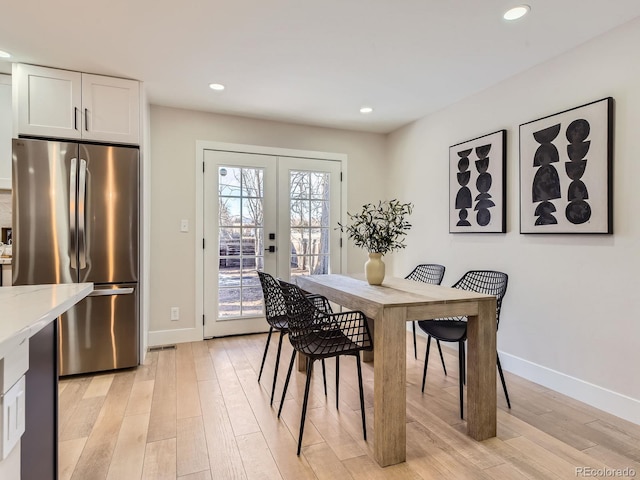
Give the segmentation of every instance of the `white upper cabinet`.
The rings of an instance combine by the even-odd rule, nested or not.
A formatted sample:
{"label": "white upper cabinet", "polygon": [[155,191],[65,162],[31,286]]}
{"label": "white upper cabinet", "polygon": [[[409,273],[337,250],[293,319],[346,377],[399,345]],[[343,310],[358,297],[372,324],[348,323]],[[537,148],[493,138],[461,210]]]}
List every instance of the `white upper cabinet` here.
{"label": "white upper cabinet", "polygon": [[14,111],[14,118],[18,134],[25,135],[59,137],[74,139],[82,139],[81,122],[81,73],[20,64],[14,65],[13,76],[14,94],[17,101],[17,107]]}
{"label": "white upper cabinet", "polygon": [[116,143],[139,144],[140,118],[140,101],[139,82],[130,80],[21,64],[16,64],[14,68],[14,118],[18,135],[90,140]]}
{"label": "white upper cabinet", "polygon": [[131,80],[88,74],[82,74],[83,126],[82,124],[83,138],[100,141],[111,141],[123,143],[139,143],[140,115],[140,103],[139,82]]}

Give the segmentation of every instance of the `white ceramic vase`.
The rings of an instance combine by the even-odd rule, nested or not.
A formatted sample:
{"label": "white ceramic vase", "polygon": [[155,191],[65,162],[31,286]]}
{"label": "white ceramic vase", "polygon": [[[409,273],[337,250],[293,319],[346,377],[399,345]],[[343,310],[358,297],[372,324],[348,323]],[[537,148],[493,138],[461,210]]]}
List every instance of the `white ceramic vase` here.
{"label": "white ceramic vase", "polygon": [[385,265],[382,259],[382,253],[369,253],[369,260],[365,264],[365,275],[367,280],[370,285],[381,285],[384,279],[385,273]]}

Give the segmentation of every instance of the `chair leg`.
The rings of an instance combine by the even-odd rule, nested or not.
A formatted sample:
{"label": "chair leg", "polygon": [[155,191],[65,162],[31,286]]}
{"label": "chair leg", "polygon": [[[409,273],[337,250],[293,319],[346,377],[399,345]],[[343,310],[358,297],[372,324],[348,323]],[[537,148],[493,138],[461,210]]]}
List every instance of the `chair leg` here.
{"label": "chair leg", "polygon": [[285,382],[277,417],[280,418],[281,413],[283,406],[284,401],[288,387],[291,375],[295,360],[296,350],[293,350]]}
{"label": "chair leg", "polygon": [[324,392],[325,396],[327,396],[327,392],[326,375],[325,361],[323,358],[321,361],[322,366],[323,382],[324,388]]}
{"label": "chair leg", "polygon": [[313,361],[309,358],[307,361],[307,375],[305,389],[301,418],[300,425],[299,439],[297,451],[297,455],[299,456],[301,451],[301,444],[303,436],[304,427],[306,415],[308,400],[309,391],[312,372],[312,365]]}
{"label": "chair leg", "polygon": [[436,340],[437,345],[439,352],[440,357],[444,372],[445,375],[447,375],[446,366],[444,361],[443,354],[441,349],[441,345],[439,340]]}
{"label": "chair leg", "polygon": [[416,331],[416,322],[414,321],[412,321],[413,336],[414,354],[414,358],[417,359],[417,350]]}
{"label": "chair leg", "polygon": [[339,409],[339,375],[340,369],[339,356],[336,356],[336,405],[336,409]]}
{"label": "chair leg", "polygon": [[464,419],[463,412],[463,389],[464,367],[464,340],[459,343],[459,382],[460,404],[460,413],[461,419]]}
{"label": "chair leg", "polygon": [[358,377],[360,400],[361,411],[363,431],[365,442],[367,439],[366,430],[365,411],[364,402],[363,387],[361,367],[361,362],[359,353],[356,353],[356,358]]}
{"label": "chair leg", "polygon": [[497,365],[501,381],[506,399],[507,404],[509,409],[511,409],[511,406],[509,397],[501,365],[498,354],[496,352],[497,360]]}
{"label": "chair leg", "polygon": [[259,383],[260,381],[263,370],[267,354],[273,329],[274,328],[270,326],[270,327],[265,347],[261,365],[258,380]]}
{"label": "chair leg", "polygon": [[422,393],[424,393],[428,363],[430,349],[431,337],[432,336],[428,336],[427,340],[427,344],[425,358],[422,383]]}
{"label": "chair leg", "polygon": [[271,396],[270,405],[274,404],[273,403],[274,396],[277,378],[279,366],[279,363],[284,332],[280,329],[280,334],[277,352],[276,359],[274,374]]}

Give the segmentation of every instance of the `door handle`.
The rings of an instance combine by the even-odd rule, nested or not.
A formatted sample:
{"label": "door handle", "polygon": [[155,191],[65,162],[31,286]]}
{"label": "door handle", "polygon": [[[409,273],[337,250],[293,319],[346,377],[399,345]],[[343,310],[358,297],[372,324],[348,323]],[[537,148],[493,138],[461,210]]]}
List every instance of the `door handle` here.
{"label": "door handle", "polygon": [[132,294],[135,288],[130,287],[128,288],[124,288],[102,289],[96,289],[91,292],[88,296],[94,297],[97,296],[108,296],[119,295]]}
{"label": "door handle", "polygon": [[78,241],[80,269],[86,268],[86,232],[86,188],[87,168],[87,164],[86,160],[82,159],[80,161],[79,183],[78,200]]}
{"label": "door handle", "polygon": [[263,250],[270,252],[271,253],[275,253],[276,251],[276,247],[272,245],[268,247]]}
{"label": "door handle", "polygon": [[71,250],[70,254],[71,266],[75,270],[77,267],[77,261],[76,257],[77,251],[76,226],[76,208],[77,198],[76,194],[77,184],[77,158],[72,158],[70,162],[69,196],[69,211],[70,233],[70,240]]}
{"label": "door handle", "polygon": [[88,117],[89,113],[88,112],[88,108],[86,108],[84,109],[85,113],[85,116],[84,114],[85,120],[85,131],[89,132],[89,124]]}

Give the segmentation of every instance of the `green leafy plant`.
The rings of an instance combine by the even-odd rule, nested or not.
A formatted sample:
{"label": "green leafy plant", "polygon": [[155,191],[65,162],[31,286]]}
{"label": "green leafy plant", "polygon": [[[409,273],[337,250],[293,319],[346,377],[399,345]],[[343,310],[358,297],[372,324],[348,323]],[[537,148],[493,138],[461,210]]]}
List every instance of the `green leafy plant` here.
{"label": "green leafy plant", "polygon": [[349,224],[345,225],[338,223],[340,230],[346,233],[356,246],[365,249],[370,253],[379,253],[384,254],[407,247],[404,243],[404,237],[412,225],[404,218],[412,213],[413,203],[401,203],[395,199],[387,201],[379,201],[377,205],[370,203],[364,205],[359,213],[352,214],[348,212]]}

